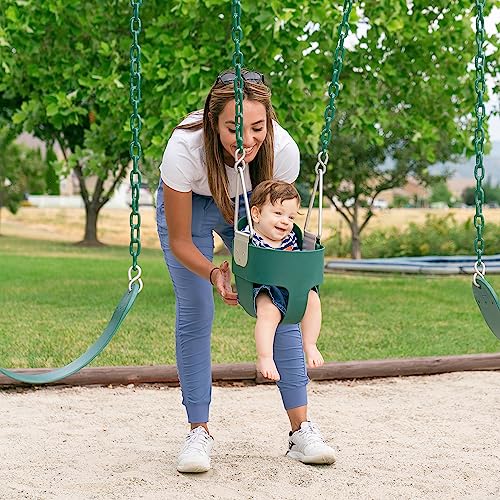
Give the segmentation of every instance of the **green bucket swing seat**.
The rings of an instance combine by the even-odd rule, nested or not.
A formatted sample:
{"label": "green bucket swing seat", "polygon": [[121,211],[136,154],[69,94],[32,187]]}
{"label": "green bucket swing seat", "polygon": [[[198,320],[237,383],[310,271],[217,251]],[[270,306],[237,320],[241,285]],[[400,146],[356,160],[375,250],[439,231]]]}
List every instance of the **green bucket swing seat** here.
{"label": "green bucket swing seat", "polygon": [[[302,230],[295,224],[294,229],[301,251],[294,251],[290,252],[257,247],[251,244],[247,238],[240,245],[246,245],[246,249],[237,248],[238,244],[235,240],[232,269],[235,276],[239,302],[249,315],[256,317],[256,313],[253,295],[253,284],[271,284],[287,289],[289,296],[287,310],[282,322],[292,324],[300,322],[305,312],[309,290],[323,282],[324,255],[324,248],[320,243],[316,243],[316,248],[311,250],[302,250],[303,244]],[[239,265],[238,262],[243,263],[236,252],[247,253],[247,260],[246,265]],[[238,230],[242,230],[247,224],[247,217],[242,217],[238,223]]]}
{"label": "green bucket swing seat", "polygon": [[[237,145],[235,156],[235,168],[240,176],[236,195],[232,270],[235,276],[239,302],[250,316],[256,316],[253,294],[254,284],[274,285],[287,289],[289,296],[287,310],[282,323],[294,324],[300,322],[305,312],[309,290],[320,285],[323,281],[324,259],[324,248],[320,243],[322,228],[323,178],[328,160],[328,147],[331,140],[331,125],[336,113],[335,100],[340,90],[339,79],[343,63],[344,51],[344,42],[349,32],[349,18],[352,7],[352,0],[345,0],[342,21],[338,29],[338,40],[333,59],[332,77],[328,89],[329,100],[324,113],[325,123],[320,136],[321,148],[315,170],[316,176],[303,233],[296,224],[294,230],[301,250],[290,252],[257,247],[250,244],[250,235],[242,232],[248,220],[251,234],[253,232],[244,174],[245,164],[242,132],[243,128],[243,92],[244,84],[241,76],[244,58],[240,50],[240,45],[242,34],[240,23],[241,6],[239,0],[234,0],[232,7],[233,30],[232,35],[235,46],[233,61],[236,76],[234,80],[235,104],[235,125]],[[316,236],[306,230],[313,206],[318,193],[319,210],[318,229]],[[247,216],[238,220],[239,210],[239,191],[241,186]]]}

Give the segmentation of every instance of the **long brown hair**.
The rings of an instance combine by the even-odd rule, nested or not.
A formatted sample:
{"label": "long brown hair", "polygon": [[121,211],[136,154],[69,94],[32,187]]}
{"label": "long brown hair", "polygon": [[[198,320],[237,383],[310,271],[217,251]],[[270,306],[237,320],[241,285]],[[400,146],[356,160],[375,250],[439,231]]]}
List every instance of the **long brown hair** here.
{"label": "long brown hair", "polygon": [[[224,160],[224,150],[219,137],[218,128],[218,119],[226,104],[234,99],[234,88],[232,83],[224,84],[218,79],[211,89],[205,102],[202,120],[192,123],[176,127],[187,130],[198,130],[203,127],[204,137],[205,157],[209,187],[215,202],[227,222],[232,223],[234,215],[233,203],[230,199],[228,181]],[[263,104],[266,110],[267,134],[255,158],[248,165],[252,186],[256,186],[261,182],[272,178],[274,167],[274,136],[273,121],[277,119],[271,103],[271,92],[268,86],[263,83],[257,83],[244,81],[244,99],[252,100]]]}

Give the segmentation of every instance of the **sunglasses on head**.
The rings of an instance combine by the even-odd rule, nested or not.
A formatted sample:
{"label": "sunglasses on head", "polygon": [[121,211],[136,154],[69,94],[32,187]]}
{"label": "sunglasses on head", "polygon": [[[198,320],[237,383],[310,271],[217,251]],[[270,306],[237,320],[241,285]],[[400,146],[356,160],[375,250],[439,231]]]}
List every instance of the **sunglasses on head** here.
{"label": "sunglasses on head", "polygon": [[[244,81],[251,83],[264,83],[264,75],[260,73],[256,72],[247,71],[241,73],[241,76]],[[236,78],[236,74],[233,70],[228,72],[220,73],[217,78],[216,83],[221,83],[225,85],[228,84],[233,83]]]}

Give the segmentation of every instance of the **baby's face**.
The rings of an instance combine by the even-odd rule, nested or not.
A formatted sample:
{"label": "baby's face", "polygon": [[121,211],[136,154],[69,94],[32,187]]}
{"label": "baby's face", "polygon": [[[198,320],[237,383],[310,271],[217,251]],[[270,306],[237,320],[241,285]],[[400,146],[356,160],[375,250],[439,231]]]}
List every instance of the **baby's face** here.
{"label": "baby's face", "polygon": [[278,242],[282,240],[292,231],[294,222],[297,216],[299,208],[299,203],[297,199],[290,199],[284,201],[278,200],[274,205],[268,202],[259,209],[254,206],[251,211],[255,229],[260,235],[273,242]]}

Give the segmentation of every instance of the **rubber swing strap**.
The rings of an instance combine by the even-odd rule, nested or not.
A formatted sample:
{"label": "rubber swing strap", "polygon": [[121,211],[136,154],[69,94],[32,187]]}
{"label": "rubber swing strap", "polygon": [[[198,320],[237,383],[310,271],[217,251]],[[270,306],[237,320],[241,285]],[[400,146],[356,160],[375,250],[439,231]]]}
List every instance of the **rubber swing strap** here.
{"label": "rubber swing strap", "polygon": [[477,304],[487,324],[495,336],[500,340],[500,302],[494,290],[485,278],[479,276],[475,277],[478,287],[473,282],[472,286],[473,294]]}
{"label": "rubber swing strap", "polygon": [[38,374],[29,374],[16,370],[9,370],[0,368],[0,373],[14,380],[30,384],[44,384],[57,381],[69,376],[77,372],[87,365],[96,357],[101,353],[113,337],[134,303],[140,289],[140,284],[134,283],[129,291],[124,294],[113,314],[111,319],[106,328],[94,344],[89,347],[85,353],[75,360],[62,368]]}

